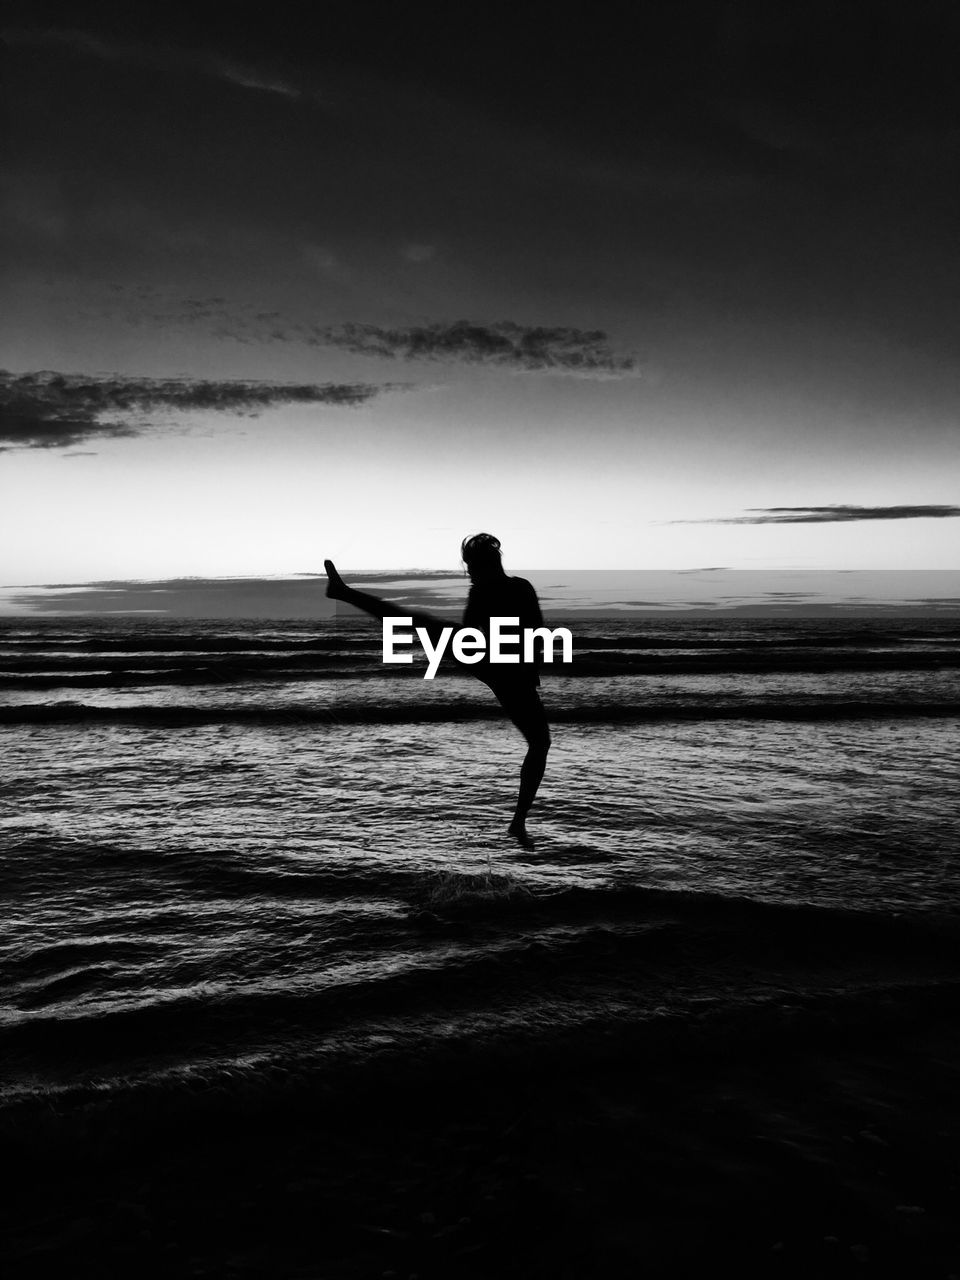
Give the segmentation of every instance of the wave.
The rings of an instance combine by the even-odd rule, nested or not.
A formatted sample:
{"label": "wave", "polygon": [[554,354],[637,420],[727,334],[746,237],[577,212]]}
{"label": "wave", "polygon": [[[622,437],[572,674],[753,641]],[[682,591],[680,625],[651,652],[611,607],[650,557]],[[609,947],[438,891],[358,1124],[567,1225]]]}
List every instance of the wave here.
{"label": "wave", "polygon": [[[799,975],[800,988],[816,987],[831,971],[842,986],[853,976],[857,981],[960,980],[960,916],[932,913],[912,915],[771,902],[714,893],[616,887],[531,890],[509,876],[357,872],[336,878],[339,893],[390,895],[406,902],[407,911],[389,924],[377,920],[367,935],[347,934],[344,954],[381,952],[380,967],[336,965],[317,974],[311,986],[280,987],[270,974],[259,989],[248,981],[232,990],[156,991],[127,1008],[96,1004],[113,965],[141,960],[156,974],[155,939],[96,940],[39,946],[8,964],[7,984],[23,1011],[35,1009],[87,984],[87,998],[65,1013],[29,1015],[0,1030],[0,1048],[14,1055],[44,1047],[79,1058],[91,1037],[152,1053],[176,1039],[193,1041],[215,1031],[218,1040],[234,1038],[250,1025],[329,1029],[336,1020],[423,1012],[454,993],[460,1007],[506,1000],[525,1002],[529,991],[561,981],[560,999],[585,1007],[656,996],[679,1009],[693,990],[713,999],[735,971],[747,978],[762,971],[789,984]],[[310,873],[273,877],[289,893],[297,882],[302,896],[330,892],[335,885]],[[246,893],[272,894],[276,887],[258,875],[247,880]]]}
{"label": "wave", "polygon": [[[408,668],[382,665],[372,654],[341,649],[335,652],[285,652],[282,657],[249,651],[242,661],[222,660],[217,652],[193,662],[184,652],[158,653],[147,650],[123,657],[98,652],[76,656],[48,653],[34,657],[3,656],[0,689],[49,691],[58,688],[110,688],[148,685],[176,685],[316,681],[352,676],[363,680],[423,678],[423,663]],[[637,676],[664,677],[689,675],[820,674],[835,672],[935,672],[960,670],[960,653],[954,650],[846,652],[842,650],[807,653],[736,651],[720,655],[658,653],[655,657],[624,651],[621,646],[608,652],[594,647],[574,655],[573,663],[553,662],[550,672],[568,678]],[[472,674],[445,660],[437,674],[447,678]]]}
{"label": "wave", "polygon": [[529,1063],[561,1055],[565,1070],[605,1055],[623,1061],[629,1053],[752,1055],[786,1039],[807,1048],[821,1035],[862,1045],[865,1034],[901,1032],[912,1023],[955,1019],[960,1003],[956,921],[922,921],[705,900],[668,903],[660,896],[635,900],[629,922],[605,918],[574,928],[560,927],[553,902],[553,928],[506,929],[473,951],[435,948],[415,969],[385,965],[380,975],[306,991],[263,989],[222,994],[206,991],[111,1012],[87,1003],[70,1017],[31,1013],[20,1023],[0,1030],[0,1048],[11,1069],[12,1086],[0,1101],[19,1102],[61,1091],[103,1100],[107,1092],[144,1084],[165,1093],[194,1084],[205,1092],[212,1086],[318,1082],[336,1071],[386,1067],[390,1076],[498,1056]]}
{"label": "wave", "polygon": [[[218,706],[174,705],[98,706],[69,701],[45,704],[28,704],[0,707],[0,724],[66,724],[86,722],[181,727],[227,724],[300,725],[449,723],[503,718],[500,708],[468,702],[414,702],[392,705],[338,702],[332,707],[222,705]],[[960,716],[960,699],[875,699],[865,700],[825,698],[805,701],[766,701],[626,704],[609,702],[587,706],[548,708],[551,722],[561,724],[643,723],[669,721],[765,720],[806,721],[920,718],[947,718]]]}
{"label": "wave", "polygon": [[336,652],[347,648],[360,651],[379,651],[383,645],[380,637],[351,636],[348,641],[342,636],[294,638],[262,637],[255,633],[241,636],[215,635],[207,637],[186,633],[144,635],[135,633],[128,633],[116,638],[102,636],[81,638],[69,635],[40,638],[4,637],[0,631],[0,653],[6,658],[7,652],[60,653],[69,656],[91,653],[227,653],[231,652],[296,653],[315,651],[319,653]]}
{"label": "wave", "polygon": [[[916,929],[960,928],[960,916],[929,913],[907,917],[884,910],[863,910],[691,890],[663,889],[633,884],[534,886],[512,874],[490,871],[474,874],[396,866],[380,861],[270,866],[229,849],[194,851],[186,858],[177,844],[165,849],[29,835],[16,841],[8,840],[0,865],[10,901],[74,884],[120,887],[152,885],[150,894],[167,925],[175,906],[175,922],[189,923],[206,897],[250,903],[270,900],[333,901],[347,914],[350,904],[372,899],[402,909],[404,918],[420,928],[433,929],[445,920],[498,924],[508,918],[510,932],[523,920],[536,924],[644,920],[677,915],[688,924],[704,920],[751,932],[770,920],[776,935],[811,932],[824,939],[885,934],[904,936]],[[139,927],[110,945],[121,949],[107,953],[97,939],[30,947],[31,957],[43,957],[40,972],[90,958],[131,960],[146,940],[157,940],[158,922],[132,898]],[[566,851],[576,866],[591,858],[592,849],[574,845]],[[371,929],[379,937],[390,922],[378,917]],[[110,905],[111,920],[125,899],[120,897]],[[173,900],[159,882],[177,886]],[[565,850],[551,850],[551,860],[561,859]],[[3,964],[14,963],[9,948]],[[133,949],[129,957],[122,949],[128,943]]]}

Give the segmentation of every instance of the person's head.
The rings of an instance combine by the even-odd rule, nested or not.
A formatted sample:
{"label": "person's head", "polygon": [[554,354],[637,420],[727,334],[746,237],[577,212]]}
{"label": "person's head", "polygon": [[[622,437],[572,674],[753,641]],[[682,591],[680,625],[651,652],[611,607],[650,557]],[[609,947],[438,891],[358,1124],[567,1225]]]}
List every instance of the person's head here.
{"label": "person's head", "polygon": [[462,540],[461,549],[461,556],[472,582],[478,582],[499,576],[503,573],[499,540],[491,534],[482,532]]}

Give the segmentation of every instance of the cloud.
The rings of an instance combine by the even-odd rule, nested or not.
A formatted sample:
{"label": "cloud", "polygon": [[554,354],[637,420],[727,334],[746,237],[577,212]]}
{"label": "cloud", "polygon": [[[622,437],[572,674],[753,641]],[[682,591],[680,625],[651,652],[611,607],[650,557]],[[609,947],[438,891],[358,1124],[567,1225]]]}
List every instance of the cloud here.
{"label": "cloud", "polygon": [[778,507],[762,509],[749,509],[749,514],[738,517],[687,521],[673,521],[668,523],[756,524],[832,523],[877,520],[894,520],[924,518],[947,518],[960,516],[960,506],[928,504],[924,505],[900,505],[869,507],[853,505],[839,505],[811,507]]}
{"label": "cloud", "polygon": [[[92,614],[115,613],[159,613],[173,617],[304,618],[312,619],[354,615],[354,610],[325,597],[326,574],[300,573],[263,577],[203,577],[138,580],[114,579],[83,583],[56,583],[0,587],[0,614],[63,613]],[[464,579],[445,570],[348,573],[350,583],[389,589],[389,600],[404,610],[449,609],[453,595],[457,617],[468,585]]]}
{"label": "cloud", "polygon": [[287,77],[263,71],[248,64],[218,54],[166,46],[103,39],[98,35],[72,28],[45,29],[37,28],[6,29],[2,36],[12,46],[49,46],[65,48],[72,53],[95,58],[105,62],[139,63],[161,72],[186,70],[252,91],[277,95],[294,100],[313,97]]}
{"label": "cloud", "polygon": [[418,581],[429,582],[453,580],[462,586],[465,574],[453,574],[448,570],[443,569],[435,570],[414,569],[397,571],[375,571],[363,570],[355,571],[346,569],[340,571],[349,577],[351,585],[361,584],[366,585],[376,584],[382,586],[386,584],[393,585]]}
{"label": "cloud", "polygon": [[346,278],[349,273],[333,251],[322,245],[308,243],[303,248],[302,252],[304,260],[311,268],[319,274],[333,278]]}
{"label": "cloud", "polygon": [[54,584],[0,589],[0,614],[100,614],[151,613],[173,617],[292,618],[329,618],[335,615],[334,603],[324,597],[322,578],[298,576],[270,578],[187,578],[146,581],[111,580],[79,584]]}
{"label": "cloud", "polygon": [[[313,347],[331,346],[380,359],[480,364],[521,371],[546,372],[597,379],[641,376],[640,361],[633,355],[615,352],[605,331],[561,326],[525,326],[509,320],[486,324],[465,320],[396,328],[360,323],[325,325],[292,320],[279,311],[234,304],[222,296],[164,297],[158,290],[141,294],[118,287],[108,302],[105,314],[119,311],[136,323],[148,320],[157,324],[207,327],[217,337],[248,344],[290,343]],[[338,255],[326,245],[308,244],[301,249],[303,261],[319,274],[334,280],[347,280],[351,272]],[[414,246],[425,253],[418,261],[427,261],[426,246]]]}
{"label": "cloud", "polygon": [[194,60],[198,70],[221,78],[241,87],[256,91],[279,95],[291,99],[299,99],[305,96],[300,87],[279,76],[266,75],[247,65],[220,58],[205,58],[201,56]]}
{"label": "cloud", "polygon": [[314,330],[314,342],[344,348],[354,353],[392,359],[443,361],[459,361],[533,371],[545,370],[589,377],[637,375],[640,371],[635,357],[616,354],[610,346],[606,332],[565,327],[523,326],[509,320],[487,325],[466,320],[402,328],[384,328],[376,325],[351,323]]}
{"label": "cloud", "polygon": [[250,416],[283,404],[319,404],[354,407],[369,401],[388,389],[402,389],[396,384],[283,384],[243,381],[165,380],[40,372],[17,375],[0,370],[0,452],[15,448],[59,448],[81,444],[93,438],[127,438],[142,435],[154,425],[149,416],[158,410],[187,411],[230,411]]}

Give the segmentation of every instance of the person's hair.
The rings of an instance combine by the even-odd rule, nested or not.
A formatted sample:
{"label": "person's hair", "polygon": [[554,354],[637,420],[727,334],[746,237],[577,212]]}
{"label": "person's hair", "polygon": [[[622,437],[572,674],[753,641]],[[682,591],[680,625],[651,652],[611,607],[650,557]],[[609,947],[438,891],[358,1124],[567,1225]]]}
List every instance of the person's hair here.
{"label": "person's hair", "polygon": [[490,533],[480,532],[463,540],[461,546],[461,556],[464,563],[468,566],[472,563],[492,563],[499,562],[501,557],[500,541]]}

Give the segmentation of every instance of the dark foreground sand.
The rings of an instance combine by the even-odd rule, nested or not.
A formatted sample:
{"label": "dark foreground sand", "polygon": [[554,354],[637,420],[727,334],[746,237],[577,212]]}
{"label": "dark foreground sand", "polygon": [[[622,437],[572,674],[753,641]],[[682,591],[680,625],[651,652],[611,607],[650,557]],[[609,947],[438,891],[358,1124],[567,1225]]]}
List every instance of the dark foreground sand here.
{"label": "dark foreground sand", "polygon": [[453,1053],[448,1061],[381,1065],[299,1086],[212,1093],[22,1111],[3,1120],[4,1164],[16,1179],[2,1206],[8,1277],[349,1277],[602,1277],[717,1276],[938,1278],[960,1275],[960,1029],[945,1013],[909,1016],[904,1010],[866,1033],[841,1026],[753,1042],[690,1042],[664,1050],[612,1042],[590,1052]]}

